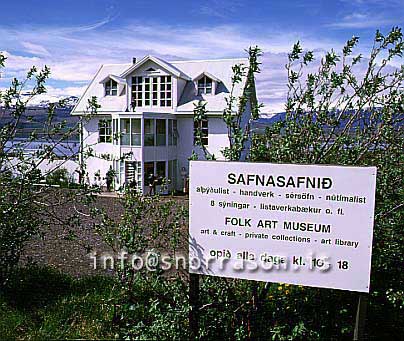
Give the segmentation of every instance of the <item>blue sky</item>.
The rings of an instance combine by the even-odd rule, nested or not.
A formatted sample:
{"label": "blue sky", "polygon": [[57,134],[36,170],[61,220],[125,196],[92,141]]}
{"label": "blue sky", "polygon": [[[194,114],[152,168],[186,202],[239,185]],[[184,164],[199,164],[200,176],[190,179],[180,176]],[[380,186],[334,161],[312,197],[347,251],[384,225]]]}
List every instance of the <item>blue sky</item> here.
{"label": "blue sky", "polygon": [[2,2],[0,6],[0,48],[8,57],[8,63],[0,81],[0,87],[6,87],[12,77],[22,77],[29,66],[48,64],[53,72],[49,83],[49,96],[79,95],[101,63],[129,62],[133,56],[140,58],[146,54],[154,54],[167,59],[205,59],[243,56],[245,47],[258,44],[264,51],[262,73],[258,78],[259,97],[267,106],[267,111],[280,111],[285,97],[285,70],[286,54],[296,40],[301,40],[304,47],[315,50],[318,56],[331,48],[339,49],[353,34],[361,38],[359,48],[361,53],[369,50],[375,30],[379,29],[386,32],[393,26],[404,26],[404,0],[346,0],[326,1],[298,0],[268,1],[214,0],[200,1],[88,0],[15,0]]}

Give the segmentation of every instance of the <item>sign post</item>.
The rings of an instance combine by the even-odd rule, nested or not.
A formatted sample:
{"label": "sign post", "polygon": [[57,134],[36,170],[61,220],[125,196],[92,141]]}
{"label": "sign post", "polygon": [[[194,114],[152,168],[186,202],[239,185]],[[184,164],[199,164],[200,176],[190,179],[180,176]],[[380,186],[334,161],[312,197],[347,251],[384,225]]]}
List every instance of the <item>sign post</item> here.
{"label": "sign post", "polygon": [[354,341],[360,341],[365,339],[365,328],[366,314],[368,301],[368,297],[367,294],[360,293],[358,303],[356,316],[354,334]]}
{"label": "sign post", "polygon": [[190,304],[189,319],[190,339],[195,340],[199,339],[199,305],[200,307],[199,300],[199,274],[189,273],[189,300]]}

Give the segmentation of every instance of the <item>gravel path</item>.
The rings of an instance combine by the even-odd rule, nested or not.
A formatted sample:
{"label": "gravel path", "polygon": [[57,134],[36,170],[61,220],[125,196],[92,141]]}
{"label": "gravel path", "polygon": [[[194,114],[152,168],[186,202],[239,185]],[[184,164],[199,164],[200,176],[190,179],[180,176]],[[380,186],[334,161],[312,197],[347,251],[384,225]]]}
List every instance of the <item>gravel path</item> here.
{"label": "gravel path", "polygon": [[[22,264],[32,263],[40,265],[46,265],[52,267],[76,277],[99,274],[112,274],[111,269],[104,270],[102,266],[98,263],[97,269],[94,269],[94,258],[91,257],[95,251],[98,260],[102,254],[111,254],[112,250],[95,232],[92,227],[94,219],[85,216],[81,225],[73,231],[68,230],[56,224],[42,231],[42,236],[33,238],[32,241],[27,244],[21,259]],[[96,206],[99,208],[104,208],[110,217],[118,220],[123,212],[123,208],[118,197],[114,195],[103,195],[96,198]],[[76,214],[74,205],[70,202],[59,208],[57,213],[63,217],[72,214]],[[180,196],[177,200],[185,206],[187,203],[187,199]],[[73,233],[76,238],[71,238]]]}

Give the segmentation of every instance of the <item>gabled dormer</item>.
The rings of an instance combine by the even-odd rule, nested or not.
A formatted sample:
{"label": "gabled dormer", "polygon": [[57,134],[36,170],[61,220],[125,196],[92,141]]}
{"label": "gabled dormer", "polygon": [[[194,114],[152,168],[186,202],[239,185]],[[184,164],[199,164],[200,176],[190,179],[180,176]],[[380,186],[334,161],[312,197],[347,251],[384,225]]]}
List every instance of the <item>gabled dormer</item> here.
{"label": "gabled dormer", "polygon": [[101,79],[100,84],[103,84],[104,88],[104,96],[121,96],[125,94],[126,92],[126,80],[118,76],[110,74],[102,80]]}
{"label": "gabled dormer", "polygon": [[176,67],[154,56],[147,56],[139,61],[134,60],[134,64],[121,74],[121,78],[125,78],[130,87],[128,93],[128,106],[133,110],[139,109],[143,111],[150,110],[165,110],[174,108],[177,104],[178,100],[178,84],[183,83],[191,79]]}
{"label": "gabled dormer", "polygon": [[215,95],[218,84],[222,81],[216,77],[209,73],[205,71],[206,72],[203,72],[193,79],[194,85],[195,85],[196,93],[198,96],[203,95]]}

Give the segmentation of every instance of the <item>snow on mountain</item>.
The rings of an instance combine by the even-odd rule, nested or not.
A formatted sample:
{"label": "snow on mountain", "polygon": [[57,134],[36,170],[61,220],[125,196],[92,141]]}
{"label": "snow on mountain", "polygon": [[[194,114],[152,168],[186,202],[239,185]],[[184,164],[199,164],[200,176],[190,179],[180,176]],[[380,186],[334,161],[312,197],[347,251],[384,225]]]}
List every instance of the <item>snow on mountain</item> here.
{"label": "snow on mountain", "polygon": [[[53,103],[57,103],[62,100],[64,100],[65,106],[70,107],[70,106],[74,106],[77,102],[79,98],[77,96],[73,96],[59,95],[58,96],[47,94],[40,94],[42,95],[37,95],[30,99],[28,103],[29,108],[30,107],[45,107],[49,106],[49,104]],[[21,93],[20,97],[23,101],[28,100],[30,96],[30,92],[24,92],[22,93]]]}

